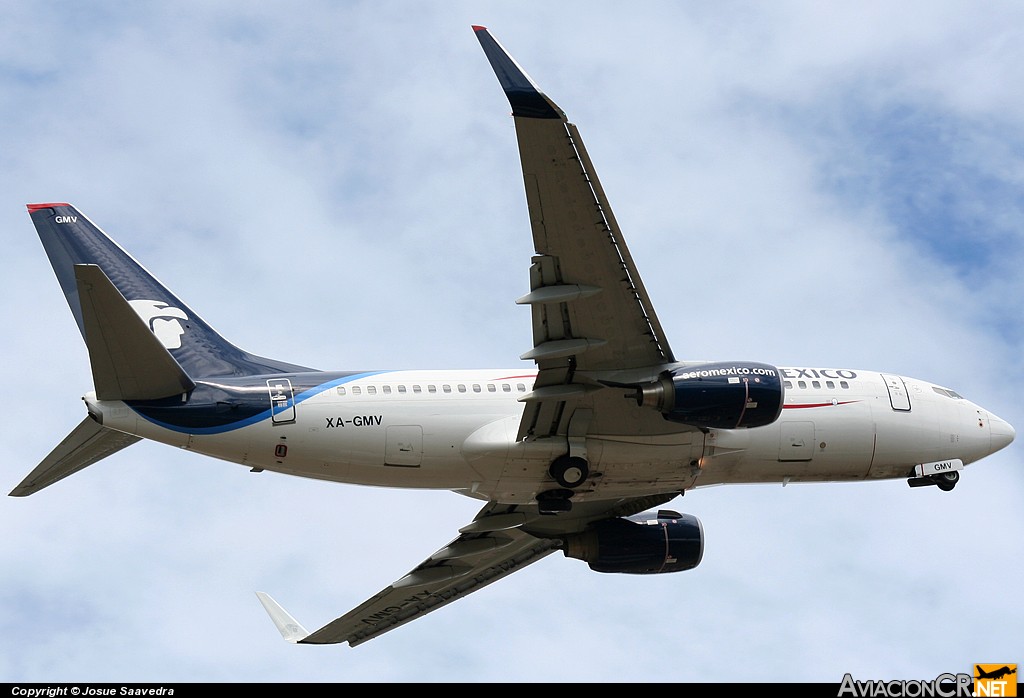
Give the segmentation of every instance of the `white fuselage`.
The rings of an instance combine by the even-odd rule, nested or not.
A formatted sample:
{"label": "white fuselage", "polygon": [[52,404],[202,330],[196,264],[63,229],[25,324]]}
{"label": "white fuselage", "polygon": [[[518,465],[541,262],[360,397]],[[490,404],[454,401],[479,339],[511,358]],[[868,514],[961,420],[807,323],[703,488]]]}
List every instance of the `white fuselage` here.
{"label": "white fuselage", "polygon": [[[148,420],[122,402],[88,400],[104,426],[262,470],[347,483],[395,487],[448,489],[482,499],[524,504],[552,485],[547,466],[567,449],[565,439],[516,440],[525,397],[532,388],[535,371],[511,370],[398,371],[367,374],[339,385],[332,383],[295,397],[281,411],[236,429],[206,434],[167,429]],[[780,419],[767,426],[745,429],[699,431],[666,421],[664,433],[640,437],[615,434],[587,434],[585,445],[592,478],[575,492],[578,500],[633,494],[642,483],[645,491],[671,492],[715,484],[738,483],[846,481],[908,477],[915,465],[948,459],[968,464],[1008,444],[1014,433],[1007,423],[953,392],[921,380],[861,370],[781,368],[786,395]]]}

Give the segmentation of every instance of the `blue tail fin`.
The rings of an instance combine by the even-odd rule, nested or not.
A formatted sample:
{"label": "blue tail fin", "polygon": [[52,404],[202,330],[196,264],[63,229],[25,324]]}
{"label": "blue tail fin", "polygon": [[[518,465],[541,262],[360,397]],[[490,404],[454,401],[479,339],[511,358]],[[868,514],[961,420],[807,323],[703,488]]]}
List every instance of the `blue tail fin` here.
{"label": "blue tail fin", "polygon": [[73,206],[67,203],[28,204],[28,210],[81,332],[88,343],[87,327],[91,327],[89,314],[83,312],[79,277],[85,265],[95,265],[149,327],[185,373],[193,379],[297,372],[311,370],[304,367],[252,355],[229,343]]}

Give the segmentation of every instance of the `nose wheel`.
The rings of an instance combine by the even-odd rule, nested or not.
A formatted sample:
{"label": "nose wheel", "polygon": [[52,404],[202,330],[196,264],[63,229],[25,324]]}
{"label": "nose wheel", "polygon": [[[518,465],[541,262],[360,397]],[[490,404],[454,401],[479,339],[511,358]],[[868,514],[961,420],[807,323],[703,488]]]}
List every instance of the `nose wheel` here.
{"label": "nose wheel", "polygon": [[933,476],[934,483],[943,491],[951,491],[959,481],[959,472],[955,471],[952,471]]}
{"label": "nose wheel", "polygon": [[921,477],[913,477],[908,479],[909,487],[937,486],[942,491],[952,491],[960,479],[959,471],[949,471],[949,472]]}

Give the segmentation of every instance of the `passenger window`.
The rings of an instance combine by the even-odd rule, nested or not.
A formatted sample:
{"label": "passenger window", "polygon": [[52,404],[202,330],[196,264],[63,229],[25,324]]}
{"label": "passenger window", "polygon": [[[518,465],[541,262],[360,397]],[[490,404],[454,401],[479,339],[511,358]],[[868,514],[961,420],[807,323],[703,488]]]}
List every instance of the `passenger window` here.
{"label": "passenger window", "polygon": [[802,381],[798,381],[798,387],[802,389],[806,389],[807,387],[806,381],[800,380]]}
{"label": "passenger window", "polygon": [[835,389],[835,385],[834,381],[830,380],[826,382],[826,384],[827,388],[831,389]]}
{"label": "passenger window", "polygon": [[433,394],[437,392],[436,386],[432,384],[431,384],[429,385],[428,386],[428,392]]}
{"label": "passenger window", "polygon": [[397,388],[399,393],[403,394],[407,392],[406,390],[406,386],[400,384]]}
{"label": "passenger window", "polygon": [[502,390],[505,392],[511,392],[511,388],[510,384],[502,384]]}
{"label": "passenger window", "polygon": [[482,392],[481,391],[481,386],[478,384],[473,384],[473,392],[478,393]]}
{"label": "passenger window", "polygon": [[382,389],[384,394],[391,394],[392,390],[391,386],[387,385],[384,385]]}
{"label": "passenger window", "polygon": [[340,387],[337,387],[337,394],[342,396],[346,394],[346,388],[342,386],[338,386]]}
{"label": "passenger window", "polygon": [[789,390],[793,388],[792,382],[788,380],[786,380],[785,382],[784,380],[784,385],[785,389]]}
{"label": "passenger window", "polygon": [[352,389],[352,394],[357,395],[361,394],[361,388],[358,386],[353,386]]}
{"label": "passenger window", "polygon": [[493,384],[488,384],[487,386],[488,392],[496,392],[496,386]]}
{"label": "passenger window", "polygon": [[376,394],[376,386],[367,386],[367,393],[370,394]]}
{"label": "passenger window", "polygon": [[413,392],[419,394],[417,393],[421,393],[421,386],[417,384],[418,385],[413,385]]}
{"label": "passenger window", "polygon": [[840,382],[840,384],[841,388],[846,389],[850,388],[849,387],[849,383],[844,380]]}
{"label": "passenger window", "polygon": [[467,389],[465,385],[463,384],[458,384],[457,388],[459,393],[465,393]]}
{"label": "passenger window", "polygon": [[525,392],[526,389],[524,384],[520,383],[518,384],[517,385],[517,390],[520,392]]}
{"label": "passenger window", "polygon": [[812,383],[813,388],[818,389],[821,387],[820,381],[816,380],[815,379]]}
{"label": "passenger window", "polygon": [[445,393],[451,393],[451,386],[447,384],[443,384],[442,387],[442,391]]}

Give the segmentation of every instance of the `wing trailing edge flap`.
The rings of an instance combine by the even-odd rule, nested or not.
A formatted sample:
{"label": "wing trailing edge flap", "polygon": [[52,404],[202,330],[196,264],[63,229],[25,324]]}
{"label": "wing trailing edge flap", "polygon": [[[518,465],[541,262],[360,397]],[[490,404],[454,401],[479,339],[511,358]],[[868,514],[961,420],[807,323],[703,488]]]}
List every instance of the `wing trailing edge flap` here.
{"label": "wing trailing edge flap", "polygon": [[81,307],[85,338],[89,354],[97,398],[103,400],[146,400],[163,398],[191,391],[196,385],[180,365],[99,267],[95,265],[75,265],[74,269]]}
{"label": "wing trailing edge flap", "polygon": [[91,417],[87,417],[11,492],[10,496],[28,496],[140,440],[140,438],[104,427],[96,422]]}

